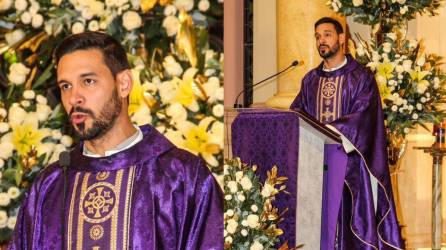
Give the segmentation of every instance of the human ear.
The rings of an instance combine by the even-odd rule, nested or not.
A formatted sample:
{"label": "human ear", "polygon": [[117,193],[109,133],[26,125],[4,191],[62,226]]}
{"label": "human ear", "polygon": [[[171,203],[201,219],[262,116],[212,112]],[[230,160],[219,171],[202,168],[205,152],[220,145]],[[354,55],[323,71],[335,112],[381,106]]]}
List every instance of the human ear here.
{"label": "human ear", "polygon": [[131,91],[132,87],[132,81],[133,79],[132,74],[130,70],[127,69],[120,72],[116,75],[117,83],[117,87],[118,93],[121,98],[127,98],[129,95]]}

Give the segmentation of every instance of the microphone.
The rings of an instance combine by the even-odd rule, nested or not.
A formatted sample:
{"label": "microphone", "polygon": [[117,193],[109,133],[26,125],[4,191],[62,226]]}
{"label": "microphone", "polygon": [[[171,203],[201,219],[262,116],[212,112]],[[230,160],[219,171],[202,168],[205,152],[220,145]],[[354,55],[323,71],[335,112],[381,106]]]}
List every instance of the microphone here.
{"label": "microphone", "polygon": [[[266,78],[254,84],[253,84],[251,88],[253,88],[258,85],[268,80],[281,74],[289,69],[298,65],[300,63],[296,60],[294,60],[288,67],[282,70],[277,73]],[[245,90],[243,90],[237,95],[236,100],[234,104],[234,108],[242,108],[243,106],[242,104],[238,104],[238,99]]]}
{"label": "microphone", "polygon": [[64,231],[65,227],[65,221],[66,205],[67,185],[68,181],[67,168],[69,167],[70,163],[70,154],[68,151],[64,151],[59,154],[59,164],[62,166],[63,170],[64,181],[63,186],[63,194],[61,210],[61,231],[60,229],[62,243],[61,241],[61,249],[63,250],[66,248],[65,245],[65,235]]}

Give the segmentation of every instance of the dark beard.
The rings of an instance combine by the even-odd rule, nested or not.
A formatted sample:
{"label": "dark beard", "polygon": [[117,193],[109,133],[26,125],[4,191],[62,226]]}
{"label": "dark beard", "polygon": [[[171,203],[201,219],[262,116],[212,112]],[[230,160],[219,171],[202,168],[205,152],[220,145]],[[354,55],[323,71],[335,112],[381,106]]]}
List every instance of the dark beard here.
{"label": "dark beard", "polygon": [[339,50],[340,46],[339,41],[333,46],[333,48],[328,47],[330,46],[325,45],[328,49],[329,50],[324,53],[321,53],[320,48],[321,47],[320,45],[318,51],[320,56],[324,59],[328,59],[334,56]]}
{"label": "dark beard", "polygon": [[82,140],[87,140],[99,139],[103,137],[114,125],[116,120],[120,113],[122,108],[122,102],[119,98],[119,96],[116,88],[115,88],[109,101],[105,103],[97,118],[91,110],[78,107],[74,107],[70,113],[77,112],[81,112],[90,115],[93,119],[93,123],[91,128],[87,129],[84,121],[76,125],[74,130],[76,135]]}

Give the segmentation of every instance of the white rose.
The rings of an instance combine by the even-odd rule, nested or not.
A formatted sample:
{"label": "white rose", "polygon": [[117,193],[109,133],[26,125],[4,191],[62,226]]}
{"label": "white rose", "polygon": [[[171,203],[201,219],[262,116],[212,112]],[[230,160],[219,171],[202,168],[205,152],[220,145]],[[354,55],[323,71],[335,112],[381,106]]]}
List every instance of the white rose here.
{"label": "white rose", "polygon": [[425,64],[425,57],[423,54],[416,62],[417,65],[421,67],[422,66]]}
{"label": "white rose", "polygon": [[236,220],[234,219],[229,219],[227,222],[226,229],[228,233],[233,234],[235,233],[238,226],[238,224]]}
{"label": "white rose", "polygon": [[39,121],[46,121],[51,113],[52,112],[51,107],[45,104],[41,104],[39,103],[37,104],[36,105],[36,111],[38,118]]}
{"label": "white rose", "polygon": [[12,4],[12,0],[1,0],[0,3],[0,12],[6,11],[7,10],[11,8]]}
{"label": "white rose", "polygon": [[264,249],[262,244],[260,243],[259,243],[256,239],[252,245],[251,244],[250,250],[262,250]]}
{"label": "white rose", "polygon": [[51,4],[58,6],[61,4],[62,0],[51,0]]}
{"label": "white rose", "polygon": [[405,69],[404,68],[402,65],[397,65],[395,69],[397,73],[403,73]]}
{"label": "white rose", "polygon": [[8,131],[9,131],[10,127],[8,123],[4,122],[0,122],[0,133],[4,133]]}
{"label": "white rose", "polygon": [[36,99],[37,103],[43,104],[47,104],[47,98],[39,94],[39,95],[36,96]]}
{"label": "white rose", "polygon": [[14,229],[15,225],[16,225],[17,217],[15,216],[8,218],[7,225],[8,228],[10,229]]}
{"label": "white rose", "polygon": [[142,23],[142,20],[138,13],[134,11],[128,11],[126,12],[125,12],[122,18],[123,20],[123,25],[126,29],[130,31],[137,28],[141,27]]}
{"label": "white rose", "polygon": [[230,190],[231,193],[236,193],[238,190],[238,186],[237,182],[233,181],[229,181],[227,184],[227,186]]}
{"label": "white rose", "polygon": [[23,11],[27,8],[28,4],[29,3],[25,0],[17,0],[15,1],[15,5],[14,5],[16,10],[19,12]]}
{"label": "white rose", "polygon": [[234,216],[234,211],[231,209],[230,209],[226,211],[227,216],[231,217]]}
{"label": "white rose", "polygon": [[225,243],[227,243],[231,244],[233,241],[232,237],[231,236],[227,236],[226,238],[225,236]]}
{"label": "white rose", "polygon": [[177,8],[173,5],[167,5],[164,9],[164,15],[167,16],[175,15],[177,11]]}
{"label": "white rose", "polygon": [[254,204],[251,206],[251,210],[254,212],[257,212],[258,210],[258,206]]}
{"label": "white rose", "polygon": [[248,223],[247,220],[242,220],[242,223],[241,221],[242,226],[247,227],[248,227]]}
{"label": "white rose", "polygon": [[15,199],[19,197],[20,193],[20,190],[16,187],[10,187],[7,192],[7,193],[11,199]]}
{"label": "white rose", "polygon": [[398,108],[396,105],[393,105],[391,108],[392,111],[395,112],[399,109]]}
{"label": "white rose", "polygon": [[35,98],[35,92],[32,90],[26,90],[23,92],[23,96],[25,99],[29,99],[30,100]]}
{"label": "white rose", "polygon": [[238,194],[237,197],[238,200],[242,202],[245,201],[246,197],[242,194]]}
{"label": "white rose", "polygon": [[246,229],[242,229],[241,231],[241,235],[243,236],[247,236],[248,235],[248,231]]}
{"label": "white rose", "polygon": [[83,23],[79,22],[75,22],[72,26],[71,28],[71,32],[74,34],[78,34],[84,32],[85,28]]}
{"label": "white rose", "polygon": [[189,11],[193,9],[194,5],[194,1],[192,0],[175,0],[174,4],[177,8],[178,9],[182,9],[186,11]]}
{"label": "white rose", "polygon": [[8,77],[9,81],[14,84],[19,85],[23,84],[26,80],[26,78],[30,71],[31,70],[21,63],[13,63],[9,68],[9,72]]}
{"label": "white rose", "polygon": [[117,1],[115,0],[105,0],[105,5],[110,7],[115,6],[117,5]]}
{"label": "white rose", "polygon": [[27,115],[27,112],[19,106],[14,105],[10,107],[8,117],[9,125],[11,126],[20,125],[24,120]]}
{"label": "white rose", "polygon": [[232,200],[232,195],[225,195],[225,200],[230,201],[228,200]]}
{"label": "white rose", "polygon": [[168,36],[173,36],[177,34],[180,23],[177,17],[173,15],[169,15],[171,16],[167,16],[163,21],[162,25],[164,29],[165,29]]}
{"label": "white rose", "polygon": [[128,0],[116,0],[116,4],[119,8],[120,7],[129,2]]}
{"label": "white rose", "polygon": [[105,4],[102,2],[93,0],[89,2],[89,8],[91,12],[92,15],[96,16],[100,16],[104,12]]}
{"label": "white rose", "polygon": [[240,182],[240,180],[241,180],[243,176],[243,172],[242,171],[238,171],[235,173],[236,181],[236,182]]}
{"label": "white rose", "polygon": [[3,228],[5,228],[7,224],[8,218],[6,211],[2,210],[0,210],[0,229]]}
{"label": "white rose", "polygon": [[8,142],[4,142],[0,143],[0,159],[2,159],[6,160],[11,157],[14,149],[14,145],[12,143]]}
{"label": "white rose", "polygon": [[416,120],[417,119],[419,118],[419,115],[415,113],[412,115],[412,118]]}
{"label": "white rose", "polygon": [[26,11],[25,12],[24,11],[20,17],[21,22],[24,24],[30,24],[32,20],[32,17],[30,13]]}
{"label": "white rose", "polygon": [[252,187],[252,183],[250,179],[248,179],[250,178],[246,176],[242,178],[240,182],[241,185],[244,190],[250,190]]}
{"label": "white rose", "polygon": [[[387,42],[383,44],[383,50],[385,53],[389,53],[390,52],[392,48],[392,44],[388,42]],[[386,56],[387,58],[387,55]]]}
{"label": "white rose", "polygon": [[10,204],[10,198],[8,194],[4,192],[3,192],[1,193],[0,194],[0,206],[4,206],[4,207]]}
{"label": "white rose", "polygon": [[21,106],[25,108],[29,107],[31,105],[30,101],[26,100],[24,100],[20,102]]}
{"label": "white rose", "polygon": [[407,134],[410,132],[410,129],[406,127],[405,129],[404,127],[404,133]]}
{"label": "white rose", "polygon": [[417,110],[421,110],[420,111],[424,108],[423,107],[421,103],[417,103],[416,106]]}
{"label": "white rose", "polygon": [[222,104],[218,104],[214,106],[212,110],[213,115],[217,117],[222,117],[224,114],[224,106]]}
{"label": "white rose", "polygon": [[84,18],[86,20],[91,20],[94,16],[90,9],[88,8],[84,8],[83,10],[82,8],[81,14],[82,18]]}
{"label": "white rose", "polygon": [[258,215],[250,214],[249,216],[248,214],[247,220],[248,226],[252,228],[256,228],[260,225],[259,222],[259,217]]}
{"label": "white rose", "polygon": [[88,30],[93,31],[98,31],[99,29],[99,25],[98,21],[94,20],[93,20],[89,22],[88,25]]}
{"label": "white rose", "polygon": [[421,103],[425,103],[427,100],[424,96],[420,98]]}
{"label": "white rose", "polygon": [[165,57],[163,62],[163,66],[166,71],[168,75],[173,76],[181,76],[182,72],[183,74],[183,69],[179,63],[175,61],[174,57],[172,56],[168,56],[166,57]]}
{"label": "white rose", "polygon": [[203,12],[205,12],[209,9],[210,5],[210,4],[208,0],[200,0],[199,4],[198,5],[198,9]]}
{"label": "white rose", "polygon": [[166,114],[172,118],[172,120],[178,123],[179,122],[185,121],[187,118],[187,111],[182,104],[176,102],[172,104],[168,106],[168,107],[166,110]]}
{"label": "white rose", "polygon": [[21,40],[25,37],[25,33],[22,29],[19,29],[12,31],[5,34],[5,40],[7,41],[8,45],[13,45],[20,41]]}
{"label": "white rose", "polygon": [[404,70],[407,72],[410,72],[412,67],[412,63],[414,63],[410,60],[404,60],[403,63]]}
{"label": "white rose", "polygon": [[417,92],[420,94],[424,94],[428,87],[429,83],[426,81],[422,81],[418,83],[417,86]]}
{"label": "white rose", "polygon": [[62,136],[61,140],[60,140],[63,145],[68,148],[69,147],[73,144],[73,140],[70,136],[66,135],[65,135],[63,136]]}

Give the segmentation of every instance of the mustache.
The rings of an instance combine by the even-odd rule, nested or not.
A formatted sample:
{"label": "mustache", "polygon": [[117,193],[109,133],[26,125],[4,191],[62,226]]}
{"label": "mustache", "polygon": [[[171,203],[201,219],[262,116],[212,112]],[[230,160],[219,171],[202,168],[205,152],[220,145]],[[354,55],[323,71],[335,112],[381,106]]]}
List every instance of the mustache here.
{"label": "mustache", "polygon": [[322,46],[323,47],[329,48],[329,46],[324,44],[320,44],[322,45],[319,45],[319,50]]}
{"label": "mustache", "polygon": [[70,118],[74,112],[76,112],[88,114],[94,117],[94,114],[92,110],[84,108],[77,106],[73,107],[70,111],[69,114]]}

